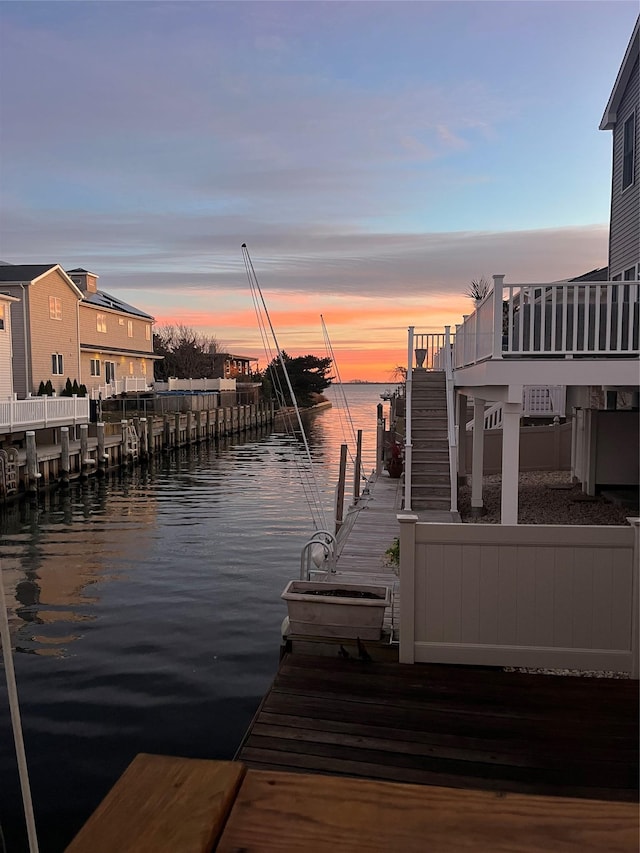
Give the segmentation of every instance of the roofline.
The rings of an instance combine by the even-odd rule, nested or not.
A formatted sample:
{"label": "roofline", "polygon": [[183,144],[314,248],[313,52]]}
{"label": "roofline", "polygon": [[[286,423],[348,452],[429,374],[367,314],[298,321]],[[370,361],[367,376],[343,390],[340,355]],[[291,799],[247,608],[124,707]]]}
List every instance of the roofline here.
{"label": "roofline", "polygon": [[151,360],[160,360],[165,357],[157,355],[153,352],[132,350],[134,349],[111,347],[107,345],[98,345],[90,343],[80,343],[80,350],[83,352],[96,352],[102,354],[106,354],[121,355],[139,357]]}
{"label": "roofline", "polygon": [[62,276],[71,289],[75,292],[77,296],[81,299],[83,295],[82,291],[79,289],[67,274],[60,264],[53,264],[42,273],[34,278],[29,280],[19,279],[10,282],[6,281],[1,283],[5,285],[28,285],[37,283],[41,279],[52,271],[56,270],[60,272]]}
{"label": "roofline", "polygon": [[617,109],[639,54],[640,38],[640,15],[637,20],[609,99],[599,126],[600,131],[614,128],[617,118]]}
{"label": "roofline", "polygon": [[22,301],[17,297],[14,297],[4,293],[0,290],[0,300],[8,302],[18,302]]}

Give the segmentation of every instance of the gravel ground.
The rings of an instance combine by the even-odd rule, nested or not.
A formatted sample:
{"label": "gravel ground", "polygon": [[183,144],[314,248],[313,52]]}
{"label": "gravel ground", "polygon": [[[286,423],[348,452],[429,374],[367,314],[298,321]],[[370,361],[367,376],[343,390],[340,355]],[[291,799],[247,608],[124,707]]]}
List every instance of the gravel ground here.
{"label": "gravel ground", "polygon": [[[519,523],[528,524],[613,525],[625,525],[627,517],[638,514],[627,508],[610,502],[601,496],[594,498],[584,496],[580,486],[571,483],[569,472],[552,471],[519,473]],[[486,514],[477,519],[471,518],[471,486],[462,486],[459,491],[459,510],[463,521],[490,524],[500,524],[501,474],[484,476],[483,500]]]}

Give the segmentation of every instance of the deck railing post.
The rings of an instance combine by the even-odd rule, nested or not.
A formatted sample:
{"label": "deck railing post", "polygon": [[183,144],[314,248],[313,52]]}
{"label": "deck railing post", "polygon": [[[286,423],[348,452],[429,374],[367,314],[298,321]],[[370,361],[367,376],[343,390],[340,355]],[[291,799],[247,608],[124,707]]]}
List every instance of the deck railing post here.
{"label": "deck railing post", "polygon": [[406,381],[405,396],[405,442],[404,465],[404,510],[411,510],[411,478],[412,456],[412,385],[413,363],[414,337],[414,325],[408,328],[408,355]]}
{"label": "deck railing post", "polygon": [[493,359],[502,359],[502,340],[503,318],[503,309],[502,305],[503,299],[504,274],[493,275],[493,318],[494,324],[493,339]]}

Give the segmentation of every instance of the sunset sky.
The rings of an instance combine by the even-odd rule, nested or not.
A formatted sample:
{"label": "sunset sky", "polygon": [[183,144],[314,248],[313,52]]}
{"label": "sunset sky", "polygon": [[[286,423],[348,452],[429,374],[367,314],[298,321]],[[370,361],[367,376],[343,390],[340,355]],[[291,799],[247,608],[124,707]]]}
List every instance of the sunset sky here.
{"label": "sunset sky", "polygon": [[638,14],[638,2],[295,2],[29,2],[0,4],[0,259],[12,263],[60,262],[67,269],[81,265],[100,275],[98,286],[152,314],[159,324],[181,322],[217,337],[227,350],[265,360],[240,249],[246,241],[281,345],[288,353],[326,355],[320,321],[323,314],[343,379],[389,379],[395,365],[406,361],[406,327],[426,333],[456,322],[471,307],[463,292],[472,278],[504,272],[507,281],[549,281],[573,276],[606,264],[611,162],[611,134],[597,129]]}

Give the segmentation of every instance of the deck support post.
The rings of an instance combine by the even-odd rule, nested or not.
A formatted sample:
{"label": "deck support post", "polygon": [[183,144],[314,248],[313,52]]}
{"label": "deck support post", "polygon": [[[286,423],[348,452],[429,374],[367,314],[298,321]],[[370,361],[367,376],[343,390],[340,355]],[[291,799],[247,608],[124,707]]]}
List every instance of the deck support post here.
{"label": "deck support post", "polygon": [[[472,516],[477,517],[484,514],[483,497],[483,474],[484,452],[484,422],[485,400],[475,397],[474,402],[473,439],[472,474],[472,494],[471,498]],[[464,429],[461,423],[460,432]]]}
{"label": "deck support post", "polygon": [[503,435],[502,460],[501,511],[501,524],[518,524],[518,495],[520,424],[522,409],[522,403],[503,403]]}
{"label": "deck support post", "polygon": [[466,457],[467,432],[466,427],[468,417],[467,410],[467,396],[463,394],[456,394],[456,400],[458,435],[458,445],[457,449],[458,455],[458,485],[466,485],[467,480]]}

